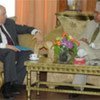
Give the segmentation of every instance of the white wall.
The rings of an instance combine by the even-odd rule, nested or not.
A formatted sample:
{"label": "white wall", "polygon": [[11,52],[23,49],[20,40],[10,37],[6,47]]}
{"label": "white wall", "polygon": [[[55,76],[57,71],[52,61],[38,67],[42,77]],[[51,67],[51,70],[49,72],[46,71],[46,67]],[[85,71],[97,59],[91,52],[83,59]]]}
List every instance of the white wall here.
{"label": "white wall", "polygon": [[8,17],[12,17],[15,16],[15,0],[0,0],[0,5],[2,5],[6,8],[7,14]]}

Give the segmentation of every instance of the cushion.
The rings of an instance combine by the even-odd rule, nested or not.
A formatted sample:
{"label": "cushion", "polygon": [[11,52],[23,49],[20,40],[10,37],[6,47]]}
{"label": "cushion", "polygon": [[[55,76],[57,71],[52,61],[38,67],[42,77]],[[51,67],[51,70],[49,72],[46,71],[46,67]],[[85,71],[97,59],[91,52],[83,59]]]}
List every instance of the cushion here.
{"label": "cushion", "polygon": [[19,44],[26,47],[31,48],[33,50],[34,50],[34,46],[36,42],[36,40],[31,39],[34,37],[30,34],[22,34],[20,35],[19,35],[18,39],[19,37]]}
{"label": "cushion", "polygon": [[45,36],[45,40],[48,41],[53,41],[57,38],[55,37],[61,37],[62,33],[63,33],[63,29],[61,25],[59,26],[54,29],[48,34]]}
{"label": "cushion", "polygon": [[86,21],[82,20],[79,20],[74,18],[63,16],[58,16],[58,20],[59,20],[63,28],[64,32],[66,32],[71,35],[75,38],[80,37],[80,36],[82,33],[84,29],[85,28],[88,21],[84,20]]}

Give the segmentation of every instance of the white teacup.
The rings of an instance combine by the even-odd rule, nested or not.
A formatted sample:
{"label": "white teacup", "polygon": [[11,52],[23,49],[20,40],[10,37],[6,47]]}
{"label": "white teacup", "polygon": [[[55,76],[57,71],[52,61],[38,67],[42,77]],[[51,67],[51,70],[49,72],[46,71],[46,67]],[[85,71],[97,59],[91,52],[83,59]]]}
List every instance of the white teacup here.
{"label": "white teacup", "polygon": [[38,60],[39,59],[37,54],[30,54],[29,57],[30,60]]}

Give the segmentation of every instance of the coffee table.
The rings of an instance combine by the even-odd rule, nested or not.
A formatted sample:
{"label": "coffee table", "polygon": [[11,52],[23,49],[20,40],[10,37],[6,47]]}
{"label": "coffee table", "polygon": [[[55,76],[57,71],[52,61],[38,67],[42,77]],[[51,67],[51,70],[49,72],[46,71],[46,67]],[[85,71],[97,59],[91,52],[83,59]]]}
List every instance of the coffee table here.
{"label": "coffee table", "polygon": [[[92,91],[88,91],[82,90],[84,91],[79,90],[67,89],[62,89],[50,88],[40,87],[41,83],[43,85],[48,85],[46,86],[53,85],[58,86],[58,85],[62,86],[77,87],[91,89],[98,89],[96,90],[100,91],[100,86],[85,85],[81,85],[69,84],[62,82],[63,83],[55,82],[50,82],[44,81],[40,81],[39,76],[40,76],[40,72],[47,72],[47,73],[49,72],[56,73],[75,74],[83,74],[92,75],[96,75],[100,76],[100,66],[80,66],[65,64],[50,63],[46,63],[37,61],[27,61],[25,62],[27,73],[27,83],[26,88],[27,92],[28,100],[31,100],[31,91],[33,90],[37,91],[38,94],[40,90],[41,91],[55,92],[64,93],[72,93],[81,94],[96,95],[100,95],[100,92]],[[34,86],[32,85],[31,80],[31,74],[32,72],[36,72],[37,73],[36,76],[36,81]]]}

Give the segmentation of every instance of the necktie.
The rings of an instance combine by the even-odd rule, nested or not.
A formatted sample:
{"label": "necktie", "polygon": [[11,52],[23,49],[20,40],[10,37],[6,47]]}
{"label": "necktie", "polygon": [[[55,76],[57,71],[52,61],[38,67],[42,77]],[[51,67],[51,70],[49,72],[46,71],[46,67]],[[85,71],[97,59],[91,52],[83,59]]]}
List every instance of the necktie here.
{"label": "necktie", "polygon": [[8,44],[10,45],[14,45],[14,44],[11,38],[6,32],[2,26],[0,26],[1,30],[5,35],[7,39]]}
{"label": "necktie", "polygon": [[91,41],[90,43],[95,41],[96,38],[100,30],[100,23],[94,32],[92,36]]}

